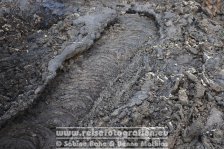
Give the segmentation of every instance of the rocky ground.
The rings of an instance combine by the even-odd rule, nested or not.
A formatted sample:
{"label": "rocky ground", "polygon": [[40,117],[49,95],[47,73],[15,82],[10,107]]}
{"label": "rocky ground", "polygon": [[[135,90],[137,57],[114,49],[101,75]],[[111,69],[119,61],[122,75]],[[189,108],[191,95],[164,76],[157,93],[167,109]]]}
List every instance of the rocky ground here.
{"label": "rocky ground", "polygon": [[207,149],[224,149],[224,15],[224,5],[222,5],[221,10],[215,14],[205,5],[200,1],[169,0],[127,1],[116,0],[112,1],[100,0],[89,1],[79,0],[75,1],[65,0],[0,0],[0,7],[0,103],[0,148],[4,149],[13,148],[17,149],[46,148],[55,148],[55,127],[64,126],[108,126],[119,127],[123,126],[130,127],[144,126],[149,127],[162,126],[166,127],[169,133],[169,148],[186,149],[190,148]]}

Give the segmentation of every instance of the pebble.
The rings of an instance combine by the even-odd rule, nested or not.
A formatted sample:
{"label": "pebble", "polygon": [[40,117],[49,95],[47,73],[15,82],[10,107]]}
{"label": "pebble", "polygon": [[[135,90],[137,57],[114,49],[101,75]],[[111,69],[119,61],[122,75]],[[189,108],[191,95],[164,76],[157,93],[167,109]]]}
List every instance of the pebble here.
{"label": "pebble", "polygon": [[42,88],[40,85],[34,92],[35,94],[39,94],[41,92]]}
{"label": "pebble", "polygon": [[186,91],[186,89],[181,88],[178,92],[179,102],[180,100],[181,104],[185,105],[188,104],[189,100],[188,102],[188,97]]}
{"label": "pebble", "polygon": [[170,20],[168,21],[164,24],[168,27],[173,25],[173,22]]}
{"label": "pebble", "polygon": [[168,122],[168,124],[167,125],[171,133],[174,129],[174,127],[172,123],[172,122]]}

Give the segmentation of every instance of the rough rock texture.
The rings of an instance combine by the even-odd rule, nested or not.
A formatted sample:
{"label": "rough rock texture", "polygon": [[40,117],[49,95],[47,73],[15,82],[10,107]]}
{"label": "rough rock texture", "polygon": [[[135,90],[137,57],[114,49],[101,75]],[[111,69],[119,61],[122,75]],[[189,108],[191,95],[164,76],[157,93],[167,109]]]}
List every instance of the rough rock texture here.
{"label": "rough rock texture", "polygon": [[[128,127],[133,126],[165,126],[169,133],[169,148],[209,148],[220,149],[224,148],[224,116],[223,112],[224,102],[224,24],[223,4],[221,3],[220,11],[211,12],[211,3],[202,3],[202,1],[185,1],[181,0],[167,1],[158,0],[140,1],[126,1],[116,0],[112,2],[102,0],[96,1],[73,1],[67,0],[55,1],[51,0],[39,1],[0,1],[0,45],[0,123],[1,127],[0,134],[0,148],[44,148],[55,148],[55,127],[62,126],[110,126],[117,127],[124,126]],[[32,8],[31,14],[26,13],[28,8]],[[217,3],[213,3],[215,9]]]}

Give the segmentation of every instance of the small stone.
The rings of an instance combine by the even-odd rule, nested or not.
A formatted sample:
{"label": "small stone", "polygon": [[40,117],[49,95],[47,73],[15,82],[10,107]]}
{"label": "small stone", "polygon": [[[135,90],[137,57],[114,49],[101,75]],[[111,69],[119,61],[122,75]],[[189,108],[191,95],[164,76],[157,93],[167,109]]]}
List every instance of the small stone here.
{"label": "small stone", "polygon": [[178,6],[176,11],[178,12],[176,13],[183,14],[184,14],[184,10],[182,6]]}
{"label": "small stone", "polygon": [[122,16],[123,15],[127,13],[125,11],[121,11]]}
{"label": "small stone", "polygon": [[194,19],[194,17],[192,16],[190,16],[187,18],[188,24],[192,24],[192,23]]}
{"label": "small stone", "polygon": [[223,124],[223,120],[224,121],[222,117],[223,117],[223,113],[217,109],[216,108],[212,108],[210,112],[210,114],[208,118],[207,117],[206,127],[208,128],[215,125],[219,125]]}
{"label": "small stone", "polygon": [[189,100],[188,102],[188,97],[186,91],[186,89],[181,88],[178,92],[179,102],[180,100],[181,104],[185,105],[188,104]]}
{"label": "small stone", "polygon": [[213,132],[214,138],[222,138],[220,139],[224,138],[224,134],[223,131],[219,130],[216,130]]}
{"label": "small stone", "polygon": [[189,50],[192,54],[198,54],[198,50],[196,48],[190,47]]}
{"label": "small stone", "polygon": [[106,122],[109,122],[110,121],[110,117],[108,116],[107,116],[102,119]]}
{"label": "small stone", "polygon": [[14,49],[17,53],[19,50],[18,48],[14,48]]}
{"label": "small stone", "polygon": [[36,137],[37,135],[36,134],[32,134],[32,137]]}
{"label": "small stone", "polygon": [[117,109],[110,115],[113,116],[117,116],[119,113],[119,109]]}
{"label": "small stone", "polygon": [[167,125],[171,133],[174,129],[174,127],[172,123],[172,122],[168,122],[168,124]]}
{"label": "small stone", "polygon": [[211,84],[209,84],[212,90],[217,91],[215,92],[219,92],[224,91],[224,88],[218,84],[213,81],[214,80],[209,80],[209,83]]}
{"label": "small stone", "polygon": [[39,94],[41,92],[42,88],[40,85],[34,92],[35,94]]}
{"label": "small stone", "polygon": [[214,99],[215,98],[211,95],[212,94],[207,92],[206,94],[207,96],[208,101],[213,101]]}
{"label": "small stone", "polygon": [[78,18],[80,15],[81,14],[75,13],[73,15]]}
{"label": "small stone", "polygon": [[199,98],[203,97],[206,89],[205,88],[201,83],[197,83],[196,86],[196,93],[195,97],[198,98]]}
{"label": "small stone", "polygon": [[9,31],[12,26],[10,24],[6,24],[2,26],[3,29],[7,31]]}
{"label": "small stone", "polygon": [[183,1],[183,5],[186,6],[188,5],[188,2],[187,1]]}
{"label": "small stone", "polygon": [[168,27],[173,25],[173,22],[170,20],[168,21],[164,24]]}

